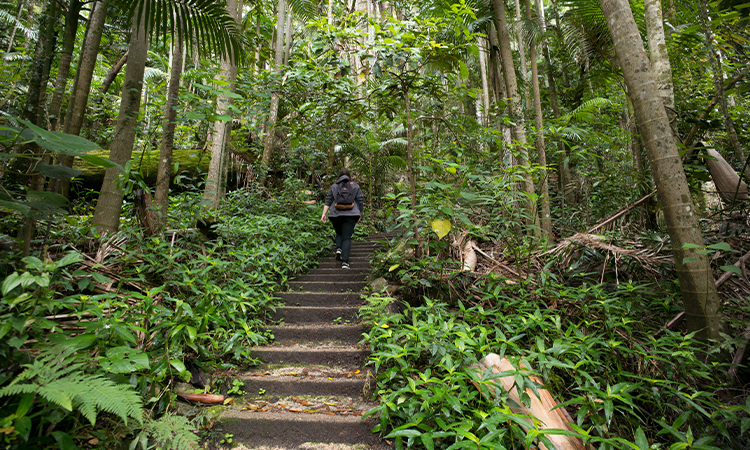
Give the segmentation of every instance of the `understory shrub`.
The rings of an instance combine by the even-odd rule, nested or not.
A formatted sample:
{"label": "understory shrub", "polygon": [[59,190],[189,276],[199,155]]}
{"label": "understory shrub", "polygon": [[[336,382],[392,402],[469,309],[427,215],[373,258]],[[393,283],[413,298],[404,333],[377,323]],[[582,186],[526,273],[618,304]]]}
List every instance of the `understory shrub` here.
{"label": "understory shrub", "polygon": [[539,387],[528,377],[537,375],[560,403],[571,412],[575,432],[599,449],[747,449],[750,403],[736,404],[721,365],[703,362],[707,349],[688,335],[659,329],[675,308],[673,299],[648,286],[625,283],[607,291],[602,285],[561,286],[548,281],[545,285],[507,284],[505,278],[488,276],[475,283],[464,299],[452,305],[425,297],[424,303],[398,314],[381,316],[366,336],[373,346],[370,361],[377,373],[379,405],[368,413],[381,417],[377,430],[400,447],[520,449],[545,436],[538,427],[530,427],[523,416],[511,412],[508,394],[490,384],[495,376],[469,369],[490,351],[532,370],[503,374],[514,376],[520,399],[530,399],[524,389]]}
{"label": "understory shrub", "polygon": [[[308,268],[324,250],[329,250],[330,228],[319,222],[319,209],[288,200],[286,205],[262,200],[249,190],[231,193],[226,208],[215,215],[218,238],[209,242],[191,228],[194,222],[181,219],[170,221],[166,235],[146,237],[126,219],[120,233],[102,243],[97,254],[85,255],[75,251],[26,257],[3,279],[0,306],[0,360],[7,362],[0,366],[0,429],[4,448],[65,448],[69,444],[113,447],[127,441],[146,450],[158,442],[163,448],[192,445],[189,421],[167,415],[175,401],[174,382],[191,380],[191,368],[212,366],[227,369],[253,362],[251,347],[268,341],[263,319],[276,305],[275,295],[290,275]],[[170,218],[195,217],[196,193],[183,195],[184,202],[171,204],[175,208],[184,208],[184,215],[173,209]],[[95,396],[85,386],[97,387]],[[56,227],[75,222],[62,221]]]}

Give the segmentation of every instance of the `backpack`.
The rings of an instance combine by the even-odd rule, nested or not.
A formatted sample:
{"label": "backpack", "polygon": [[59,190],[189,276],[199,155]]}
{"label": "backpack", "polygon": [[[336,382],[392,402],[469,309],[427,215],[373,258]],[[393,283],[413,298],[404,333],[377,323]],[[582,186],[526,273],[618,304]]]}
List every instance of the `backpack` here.
{"label": "backpack", "polygon": [[347,180],[339,185],[339,187],[335,195],[334,202],[335,209],[344,211],[353,209],[355,199],[354,186],[351,181]]}

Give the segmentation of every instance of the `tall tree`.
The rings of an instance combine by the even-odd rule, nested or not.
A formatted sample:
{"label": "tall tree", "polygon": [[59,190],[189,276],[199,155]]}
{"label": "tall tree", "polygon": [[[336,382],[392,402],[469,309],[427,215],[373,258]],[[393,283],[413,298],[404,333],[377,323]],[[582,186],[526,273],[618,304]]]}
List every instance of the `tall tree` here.
{"label": "tall tree", "polygon": [[78,0],[70,0],[65,18],[65,23],[63,37],[63,42],[53,96],[49,106],[48,116],[50,123],[50,129],[57,130],[60,122],[60,115],[62,103],[70,71],[70,66],[75,45],[76,36],[81,8],[82,3]]}
{"label": "tall tree", "polygon": [[[265,181],[270,164],[270,160],[275,136],[275,128],[277,120],[280,95],[277,89],[273,91],[272,95],[267,126],[267,133],[265,137],[263,151],[261,161],[261,175]],[[284,43],[286,17],[285,17],[287,5],[285,0],[279,0],[278,5],[278,10],[276,36],[274,62],[274,71],[280,73],[283,65]]]}
{"label": "tall tree", "polygon": [[703,339],[719,339],[723,324],[719,315],[720,303],[706,255],[694,251],[705,246],[677,147],[659,91],[657,81],[649,63],[641,37],[633,16],[628,0],[599,0],[622,68],[629,95],[633,103],[638,124],[643,138],[669,232],[689,330],[694,331]]}
{"label": "tall tree", "polygon": [[[226,82],[222,93],[217,97],[217,119],[214,123],[211,146],[211,159],[204,194],[204,200],[210,204],[213,208],[217,208],[224,193],[226,180],[224,170],[226,154],[226,147],[231,137],[232,120],[227,120],[227,116],[231,117],[232,93],[237,74],[237,61],[227,54],[221,61],[220,79]],[[235,23],[239,23],[241,11],[239,0],[228,0],[226,5],[227,13],[234,19]]]}
{"label": "tall tree", "polygon": [[[544,133],[543,114],[542,110],[538,68],[537,59],[537,48],[536,39],[529,39],[529,57],[531,69],[531,79],[535,116],[536,135],[535,146],[536,146],[540,177],[539,194],[540,226],[542,231],[543,237],[549,240],[553,240],[550,205],[549,200],[548,174],[546,169],[547,163]],[[526,5],[526,20],[532,21],[531,5],[530,7],[531,0],[527,0]]]}
{"label": "tall tree", "polygon": [[650,61],[659,85],[659,90],[666,108],[674,109],[674,89],[672,77],[672,71],[667,50],[661,0],[644,0],[645,14]]}
{"label": "tall tree", "polygon": [[[146,21],[138,15],[139,11],[136,9],[132,22],[132,28],[129,47],[129,59],[126,68],[119,113],[112,145],[111,144],[109,159],[121,166],[125,165],[131,158],[138,123],[143,80],[148,48],[146,30]],[[101,235],[112,234],[118,230],[123,198],[123,189],[118,187],[117,179],[121,170],[117,167],[110,167],[106,171],[92,220],[92,224]]]}
{"label": "tall tree", "polygon": [[523,116],[523,110],[513,63],[510,38],[504,0],[493,0],[494,11],[497,33],[506,92],[515,125],[512,129],[514,138],[517,144],[516,148],[518,156],[518,165],[522,166],[523,178],[521,190],[528,195],[527,208],[527,224],[532,225],[538,222],[535,204],[531,199],[535,191],[531,176],[528,171],[529,163],[526,142],[525,124]]}

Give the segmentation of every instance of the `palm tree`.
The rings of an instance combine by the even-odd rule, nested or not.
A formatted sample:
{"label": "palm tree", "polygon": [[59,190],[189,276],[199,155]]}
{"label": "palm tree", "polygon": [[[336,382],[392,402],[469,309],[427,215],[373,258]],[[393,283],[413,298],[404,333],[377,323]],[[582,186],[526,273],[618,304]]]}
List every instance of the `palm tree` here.
{"label": "palm tree", "polygon": [[[181,42],[190,42],[203,52],[213,52],[233,59],[239,58],[242,53],[235,20],[228,15],[224,6],[219,3],[207,3],[201,0],[137,0],[129,5],[132,16],[133,28],[119,114],[113,144],[110,149],[110,159],[118,164],[123,165],[130,160],[134,143],[139,110],[147,50],[147,38],[150,33],[160,36],[173,35]],[[92,222],[100,234],[115,233],[119,227],[119,220],[123,196],[123,189],[117,187],[118,168],[107,168]]]}
{"label": "palm tree", "polygon": [[653,171],[659,199],[662,205],[670,237],[689,330],[696,332],[697,336],[705,340],[720,339],[723,326],[719,313],[720,303],[707,257],[704,252],[695,251],[704,248],[704,242],[673,133],[658,88],[657,81],[649,67],[649,63],[640,34],[636,25],[628,0],[600,0],[601,7],[604,12],[617,56],[621,63],[624,76]]}

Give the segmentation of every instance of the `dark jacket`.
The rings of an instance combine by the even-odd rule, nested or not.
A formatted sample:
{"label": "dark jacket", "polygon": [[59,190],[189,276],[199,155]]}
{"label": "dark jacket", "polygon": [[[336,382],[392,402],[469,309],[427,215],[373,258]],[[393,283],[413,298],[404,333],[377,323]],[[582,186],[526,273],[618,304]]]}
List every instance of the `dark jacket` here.
{"label": "dark jacket", "polygon": [[341,182],[345,180],[350,181],[349,177],[343,174],[331,187],[327,195],[325,205],[330,207],[328,214],[328,218],[351,216],[361,216],[363,209],[363,194],[358,184],[352,182],[353,188],[354,188],[355,200],[354,207],[350,210],[339,210],[334,206],[336,194],[338,191]]}

